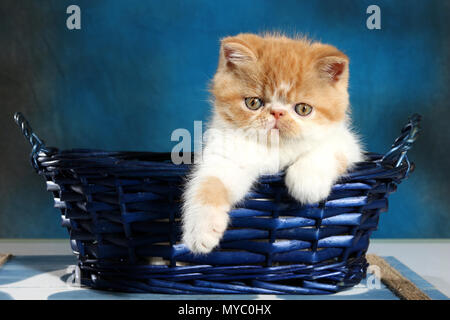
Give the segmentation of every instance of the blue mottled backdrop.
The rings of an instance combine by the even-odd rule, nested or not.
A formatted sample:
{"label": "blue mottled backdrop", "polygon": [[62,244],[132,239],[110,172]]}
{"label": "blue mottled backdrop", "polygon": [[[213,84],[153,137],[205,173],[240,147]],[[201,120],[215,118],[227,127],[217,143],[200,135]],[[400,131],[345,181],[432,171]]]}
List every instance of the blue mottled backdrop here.
{"label": "blue mottled backdrop", "polygon": [[[108,149],[169,151],[174,145],[170,140],[171,132],[177,128],[187,128],[193,132],[193,120],[205,120],[209,114],[207,86],[215,71],[220,37],[242,32],[281,31],[291,34],[300,32],[322,41],[335,45],[344,51],[351,59],[351,75],[350,88],[354,122],[369,149],[378,152],[386,151],[411,113],[418,112],[423,115],[423,133],[409,157],[417,164],[417,170],[391,197],[389,212],[382,215],[379,229],[374,237],[405,238],[437,238],[450,237],[450,204],[449,127],[450,111],[449,78],[450,8],[449,1],[397,1],[325,0],[317,1],[237,0],[215,1],[206,0],[98,1],[29,1],[1,0],[0,9],[0,237],[47,238],[66,237],[66,231],[59,226],[59,212],[52,208],[52,197],[44,191],[44,183],[32,170],[28,161],[29,148],[11,119],[14,111],[22,111],[49,145],[65,148],[80,147]],[[81,30],[67,30],[66,25],[66,7],[75,3],[81,7]],[[366,7],[376,3],[381,9],[381,30],[367,30],[366,25]]]}

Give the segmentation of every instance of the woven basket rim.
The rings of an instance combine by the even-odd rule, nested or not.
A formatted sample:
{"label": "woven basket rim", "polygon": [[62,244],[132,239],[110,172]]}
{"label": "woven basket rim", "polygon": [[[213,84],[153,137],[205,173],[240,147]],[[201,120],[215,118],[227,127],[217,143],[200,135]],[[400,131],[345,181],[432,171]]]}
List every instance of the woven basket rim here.
{"label": "woven basket rim", "polygon": [[[60,150],[56,148],[49,148],[47,152],[41,151],[36,159],[39,164],[41,175],[44,171],[54,171],[60,169],[73,169],[71,170],[84,169],[90,167],[100,170],[104,169],[111,173],[112,168],[114,172],[119,173],[123,170],[129,171],[138,171],[142,170],[146,171],[159,172],[175,176],[188,174],[195,164],[174,164],[170,159],[170,152],[110,151],[106,151],[95,149],[68,149]],[[335,184],[351,181],[371,180],[375,178],[401,180],[408,174],[414,170],[414,163],[407,161],[403,161],[396,167],[387,165],[382,162],[383,155],[378,153],[370,152],[365,152],[366,160],[355,164],[349,171],[338,179]],[[262,182],[269,181],[281,181],[285,175],[285,171],[283,170],[274,174],[261,174],[258,180]],[[151,160],[148,158],[153,158],[158,160]]]}

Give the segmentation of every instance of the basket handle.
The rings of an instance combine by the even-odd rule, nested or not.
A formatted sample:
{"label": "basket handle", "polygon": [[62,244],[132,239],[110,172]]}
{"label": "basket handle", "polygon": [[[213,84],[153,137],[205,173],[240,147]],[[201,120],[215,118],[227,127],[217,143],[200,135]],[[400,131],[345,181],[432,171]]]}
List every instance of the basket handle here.
{"label": "basket handle", "polygon": [[391,147],[391,149],[385,154],[381,160],[381,162],[384,166],[393,167],[399,167],[404,160],[408,165],[408,169],[404,176],[407,176],[411,168],[411,165],[409,161],[407,156],[407,152],[412,146],[412,145],[417,138],[420,131],[420,127],[421,115],[417,114],[413,114],[409,119],[408,123],[404,126],[399,137],[395,141]]}
{"label": "basket handle", "polygon": [[49,153],[50,151],[45,145],[44,141],[39,138],[33,131],[31,127],[26,119],[21,112],[16,112],[14,115],[14,119],[16,123],[21,129],[22,133],[28,141],[32,147],[32,150],[30,156],[31,163],[35,170],[39,171],[39,164],[37,160],[40,152]]}

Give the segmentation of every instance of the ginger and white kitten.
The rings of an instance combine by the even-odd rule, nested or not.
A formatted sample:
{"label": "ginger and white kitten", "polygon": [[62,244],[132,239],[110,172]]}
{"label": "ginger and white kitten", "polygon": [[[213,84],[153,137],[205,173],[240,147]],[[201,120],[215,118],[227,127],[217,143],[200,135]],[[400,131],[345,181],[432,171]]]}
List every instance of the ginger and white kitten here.
{"label": "ginger and white kitten", "polygon": [[[289,192],[294,198],[305,204],[315,203],[327,197],[335,181],[355,163],[363,159],[362,151],[357,138],[349,128],[348,57],[333,46],[301,39],[293,39],[278,35],[266,35],[241,34],[222,39],[218,68],[212,83],[211,91],[214,99],[214,112],[209,127],[215,133],[209,135],[203,149],[203,161],[196,165],[187,183],[183,198],[183,241],[193,253],[208,253],[219,244],[229,221],[228,213],[232,207],[241,201],[261,174],[273,174],[282,170],[286,171],[285,182]],[[279,139],[276,144],[260,139],[252,139],[248,133],[256,131],[268,134],[278,133]],[[230,142],[235,148],[229,148]]]}

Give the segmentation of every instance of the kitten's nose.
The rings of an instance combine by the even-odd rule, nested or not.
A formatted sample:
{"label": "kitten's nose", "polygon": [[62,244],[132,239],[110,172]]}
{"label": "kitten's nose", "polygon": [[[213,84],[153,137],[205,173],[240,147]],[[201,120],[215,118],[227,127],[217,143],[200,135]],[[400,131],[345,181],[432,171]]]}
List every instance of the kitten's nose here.
{"label": "kitten's nose", "polygon": [[278,119],[283,116],[285,115],[285,111],[284,110],[276,109],[272,109],[270,113],[277,119]]}

